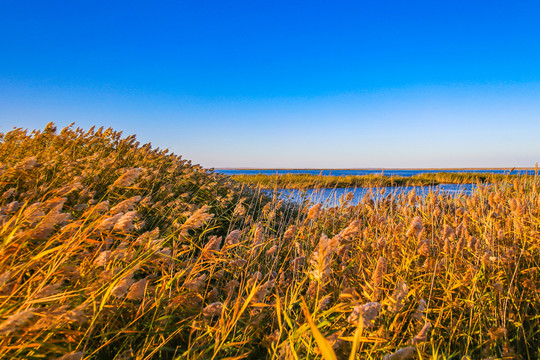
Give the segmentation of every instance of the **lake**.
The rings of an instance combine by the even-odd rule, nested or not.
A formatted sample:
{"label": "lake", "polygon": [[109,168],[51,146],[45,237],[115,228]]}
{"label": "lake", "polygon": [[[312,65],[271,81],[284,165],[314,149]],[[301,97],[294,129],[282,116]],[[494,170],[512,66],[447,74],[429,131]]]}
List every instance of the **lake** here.
{"label": "lake", "polygon": [[[408,193],[414,189],[417,195],[421,196],[425,196],[431,191],[445,195],[456,196],[462,194],[466,195],[472,193],[476,187],[476,184],[442,184],[435,186],[417,186],[395,187],[371,188],[360,187],[356,188],[316,189],[284,189],[280,190],[280,198],[287,199],[299,203],[305,200],[309,200],[315,203],[321,203],[329,207],[339,205],[341,196],[345,196],[349,193],[354,194],[349,204],[355,205],[361,202],[366,193],[371,193],[374,198],[382,198],[392,194],[396,196]],[[384,193],[381,194],[381,189],[384,189]]]}
{"label": "lake", "polygon": [[[375,197],[382,197],[391,194],[398,195],[408,193],[414,189],[418,195],[423,196],[427,195],[431,190],[443,194],[454,196],[461,194],[471,194],[474,190],[477,184],[440,184],[436,186],[429,186],[385,187],[384,195],[380,194],[380,188],[346,188],[304,189],[300,190],[296,189],[285,189],[281,190],[281,198],[286,198],[295,202],[301,202],[306,199],[316,203],[322,203],[326,206],[334,206],[339,204],[339,199],[343,196],[350,192],[354,193],[351,202],[352,206],[358,204],[368,192],[372,192]],[[392,169],[388,170],[384,169],[214,169],[215,172],[227,175],[237,175],[246,174],[250,175],[259,174],[272,175],[291,174],[332,175],[337,176],[383,174],[389,176],[397,176],[408,177],[419,174],[444,172],[455,173],[482,173],[505,174],[525,174],[534,175],[534,169],[520,169],[516,170],[504,169]]]}

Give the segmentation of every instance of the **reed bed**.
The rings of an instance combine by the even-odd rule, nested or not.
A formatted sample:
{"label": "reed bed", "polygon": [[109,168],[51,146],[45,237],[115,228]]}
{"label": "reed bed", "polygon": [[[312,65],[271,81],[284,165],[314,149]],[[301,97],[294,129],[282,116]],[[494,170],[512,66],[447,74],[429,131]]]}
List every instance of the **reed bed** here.
{"label": "reed bed", "polygon": [[505,181],[513,181],[513,179],[520,177],[527,177],[527,175],[519,175],[484,173],[471,173],[463,172],[457,173],[439,172],[437,173],[423,173],[410,176],[389,176],[382,174],[337,176],[329,175],[297,174],[290,173],[284,174],[243,174],[230,176],[235,181],[266,189],[272,189],[276,188],[283,189],[328,188],[378,187],[413,186],[431,186],[446,183],[458,184],[487,183]]}
{"label": "reed bed", "polygon": [[297,205],[201,168],[165,151],[139,144],[133,136],[122,138],[122,133],[101,129],[85,131],[69,127],[57,132],[52,123],[42,131],[16,130],[0,135],[0,359],[382,359],[457,359],[538,358],[540,338],[540,273],[538,269],[540,242],[540,181],[536,175],[480,185],[472,195],[448,196],[433,192],[422,198],[413,192],[403,196],[368,193],[360,204],[352,206],[348,195],[337,206],[328,208],[307,202]]}

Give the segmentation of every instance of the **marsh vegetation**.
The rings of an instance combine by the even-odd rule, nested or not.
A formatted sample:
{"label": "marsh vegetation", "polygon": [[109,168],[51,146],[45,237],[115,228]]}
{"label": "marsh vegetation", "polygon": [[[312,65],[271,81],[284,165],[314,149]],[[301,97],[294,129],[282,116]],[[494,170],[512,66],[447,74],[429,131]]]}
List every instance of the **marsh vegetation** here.
{"label": "marsh vegetation", "polygon": [[463,172],[457,173],[440,172],[436,173],[425,173],[409,176],[388,176],[383,174],[335,176],[329,175],[297,174],[277,174],[273,175],[263,174],[244,174],[230,176],[236,181],[267,189],[272,189],[276,188],[283,189],[330,188],[376,187],[432,186],[443,184],[464,184],[509,181],[519,177],[526,177],[529,175],[513,175],[486,173],[479,173]]}
{"label": "marsh vegetation", "polygon": [[397,196],[367,193],[362,202],[352,206],[347,195],[333,208],[307,202],[299,204],[287,202],[259,189],[206,170],[168,152],[139,144],[133,136],[125,137],[112,130],[66,128],[58,132],[51,123],[42,131],[14,130],[0,136],[0,359],[9,359],[307,359],[420,359],[499,358],[538,358],[540,338],[540,214],[539,177],[489,178],[489,184],[479,183],[473,193],[450,196],[431,192],[422,197],[413,192]]}

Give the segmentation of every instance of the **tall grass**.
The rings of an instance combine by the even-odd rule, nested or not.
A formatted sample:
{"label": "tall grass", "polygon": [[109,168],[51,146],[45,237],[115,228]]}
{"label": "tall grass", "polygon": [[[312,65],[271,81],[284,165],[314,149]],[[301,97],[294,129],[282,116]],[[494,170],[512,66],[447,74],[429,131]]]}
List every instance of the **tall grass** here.
{"label": "tall grass", "polygon": [[539,294],[540,197],[538,177],[526,177],[479,186],[471,196],[447,196],[433,192],[422,198],[413,192],[399,197],[370,195],[353,207],[346,198],[336,207],[326,208],[308,203],[293,205],[205,170],[165,151],[153,149],[111,130],[55,129],[51,123],[45,130],[29,133],[20,128],[0,136],[0,359],[257,359],[358,358],[362,359],[451,358],[538,358],[540,341]]}
{"label": "tall grass", "polygon": [[239,182],[267,189],[279,188],[284,189],[328,188],[378,187],[401,186],[429,186],[445,183],[463,184],[505,181],[511,181],[516,178],[521,177],[528,177],[525,175],[515,175],[484,173],[468,173],[464,172],[458,173],[439,172],[437,173],[422,173],[407,177],[405,176],[389,176],[380,174],[336,176],[328,175],[296,174],[289,173],[285,174],[275,174],[271,175],[263,174],[242,174],[230,176],[232,179]]}

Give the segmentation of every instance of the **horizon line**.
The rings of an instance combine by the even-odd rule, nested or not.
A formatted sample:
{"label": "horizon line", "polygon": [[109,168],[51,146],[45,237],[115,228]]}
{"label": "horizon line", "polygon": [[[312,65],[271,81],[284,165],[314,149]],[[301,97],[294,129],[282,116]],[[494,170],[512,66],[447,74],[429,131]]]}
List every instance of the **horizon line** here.
{"label": "horizon line", "polygon": [[410,167],[404,168],[395,167],[381,168],[368,167],[364,168],[311,168],[313,167],[305,168],[285,168],[271,167],[267,168],[245,167],[212,167],[209,169],[220,170],[534,170],[536,167],[451,167],[445,168],[443,167],[439,168],[435,167],[429,168],[414,168]]}

